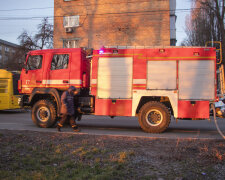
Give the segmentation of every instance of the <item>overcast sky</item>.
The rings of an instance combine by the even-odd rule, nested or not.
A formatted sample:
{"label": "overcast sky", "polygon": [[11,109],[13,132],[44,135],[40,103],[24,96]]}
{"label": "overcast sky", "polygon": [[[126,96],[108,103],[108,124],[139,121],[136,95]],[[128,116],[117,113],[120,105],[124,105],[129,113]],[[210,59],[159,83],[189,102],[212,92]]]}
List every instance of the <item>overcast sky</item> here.
{"label": "overcast sky", "polygon": [[[0,39],[1,39],[17,44],[19,44],[17,37],[21,34],[23,30],[27,30],[31,34],[35,34],[37,31],[37,25],[41,23],[41,19],[46,16],[51,17],[50,19],[53,23],[54,0],[9,0],[5,1],[1,1],[0,14]],[[186,35],[184,31],[185,29],[185,19],[186,15],[190,13],[190,10],[179,10],[182,9],[190,9],[190,0],[177,0],[177,9],[176,13],[177,17],[176,25],[177,45],[179,45]]]}

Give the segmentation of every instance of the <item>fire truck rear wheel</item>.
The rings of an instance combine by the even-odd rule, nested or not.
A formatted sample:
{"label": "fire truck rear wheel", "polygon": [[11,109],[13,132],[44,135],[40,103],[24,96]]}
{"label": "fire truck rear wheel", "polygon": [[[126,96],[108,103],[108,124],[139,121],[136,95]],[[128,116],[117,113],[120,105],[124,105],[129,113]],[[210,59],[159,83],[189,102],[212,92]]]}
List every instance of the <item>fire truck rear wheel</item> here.
{"label": "fire truck rear wheel", "polygon": [[160,133],[166,130],[168,127],[170,123],[171,117],[171,115],[167,107],[163,104],[162,103],[153,101],[154,102],[149,102],[143,105],[141,109],[140,110],[138,120],[139,118],[139,123],[141,127],[145,132],[152,133]]}
{"label": "fire truck rear wheel", "polygon": [[40,101],[36,102],[32,109],[32,119],[34,123],[38,126],[43,128],[47,128],[51,127],[55,124],[56,120],[56,109],[53,103],[49,100],[38,100]]}

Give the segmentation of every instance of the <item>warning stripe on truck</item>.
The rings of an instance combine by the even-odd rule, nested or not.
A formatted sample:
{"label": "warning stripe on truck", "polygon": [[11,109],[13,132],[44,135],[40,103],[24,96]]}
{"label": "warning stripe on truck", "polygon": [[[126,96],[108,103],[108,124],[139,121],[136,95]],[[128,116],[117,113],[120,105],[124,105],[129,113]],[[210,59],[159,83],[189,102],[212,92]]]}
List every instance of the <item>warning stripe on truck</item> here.
{"label": "warning stripe on truck", "polygon": [[[42,84],[65,84],[63,81],[65,80],[44,80],[43,79]],[[66,84],[82,84],[82,81],[80,80],[75,79],[71,79],[67,81],[69,82]]]}
{"label": "warning stripe on truck", "polygon": [[[25,86],[24,84],[21,86],[29,88],[30,87],[42,87],[46,86],[51,87],[67,87],[69,85],[73,85],[77,87],[81,87],[82,83],[82,80],[76,79],[73,79],[69,80],[42,80],[42,82],[34,84],[32,83],[29,82],[31,81],[26,81],[26,82]],[[67,81],[66,83],[63,81]]]}

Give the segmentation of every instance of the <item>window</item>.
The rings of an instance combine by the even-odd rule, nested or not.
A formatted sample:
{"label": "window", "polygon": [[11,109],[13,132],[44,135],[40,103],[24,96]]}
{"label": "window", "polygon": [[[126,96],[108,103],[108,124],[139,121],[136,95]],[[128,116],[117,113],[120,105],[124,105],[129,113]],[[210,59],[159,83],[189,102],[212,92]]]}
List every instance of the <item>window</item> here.
{"label": "window", "polygon": [[5,52],[9,52],[11,50],[7,47],[5,47]]}
{"label": "window", "polygon": [[27,63],[27,70],[32,70],[41,69],[42,65],[42,59],[43,59],[42,55],[36,55],[32,56],[29,56]]}
{"label": "window", "polygon": [[0,51],[2,51],[2,46],[0,44]]}
{"label": "window", "polygon": [[18,63],[21,64],[22,63],[22,59],[18,59]]}
{"label": "window", "polygon": [[0,93],[8,93],[8,80],[0,80]]}
{"label": "window", "polygon": [[6,64],[9,60],[9,58],[6,54],[3,58],[3,64]]}
{"label": "window", "polygon": [[79,48],[78,42],[80,41],[78,40],[63,40],[63,48]]}
{"label": "window", "polygon": [[69,55],[67,54],[55,54],[53,57],[51,64],[51,70],[66,69],[68,68],[69,59]]}
{"label": "window", "polygon": [[65,28],[70,27],[78,27],[79,25],[79,15],[75,15],[77,16],[65,16],[63,21],[64,25]]}

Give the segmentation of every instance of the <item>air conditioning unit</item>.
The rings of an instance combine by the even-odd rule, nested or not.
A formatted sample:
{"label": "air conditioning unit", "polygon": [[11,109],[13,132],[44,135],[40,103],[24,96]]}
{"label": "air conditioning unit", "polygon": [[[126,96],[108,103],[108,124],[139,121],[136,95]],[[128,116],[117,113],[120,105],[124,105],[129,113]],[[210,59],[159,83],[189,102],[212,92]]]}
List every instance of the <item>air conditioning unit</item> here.
{"label": "air conditioning unit", "polygon": [[66,28],[65,29],[66,33],[72,33],[73,32],[73,28],[69,27],[68,27]]}

